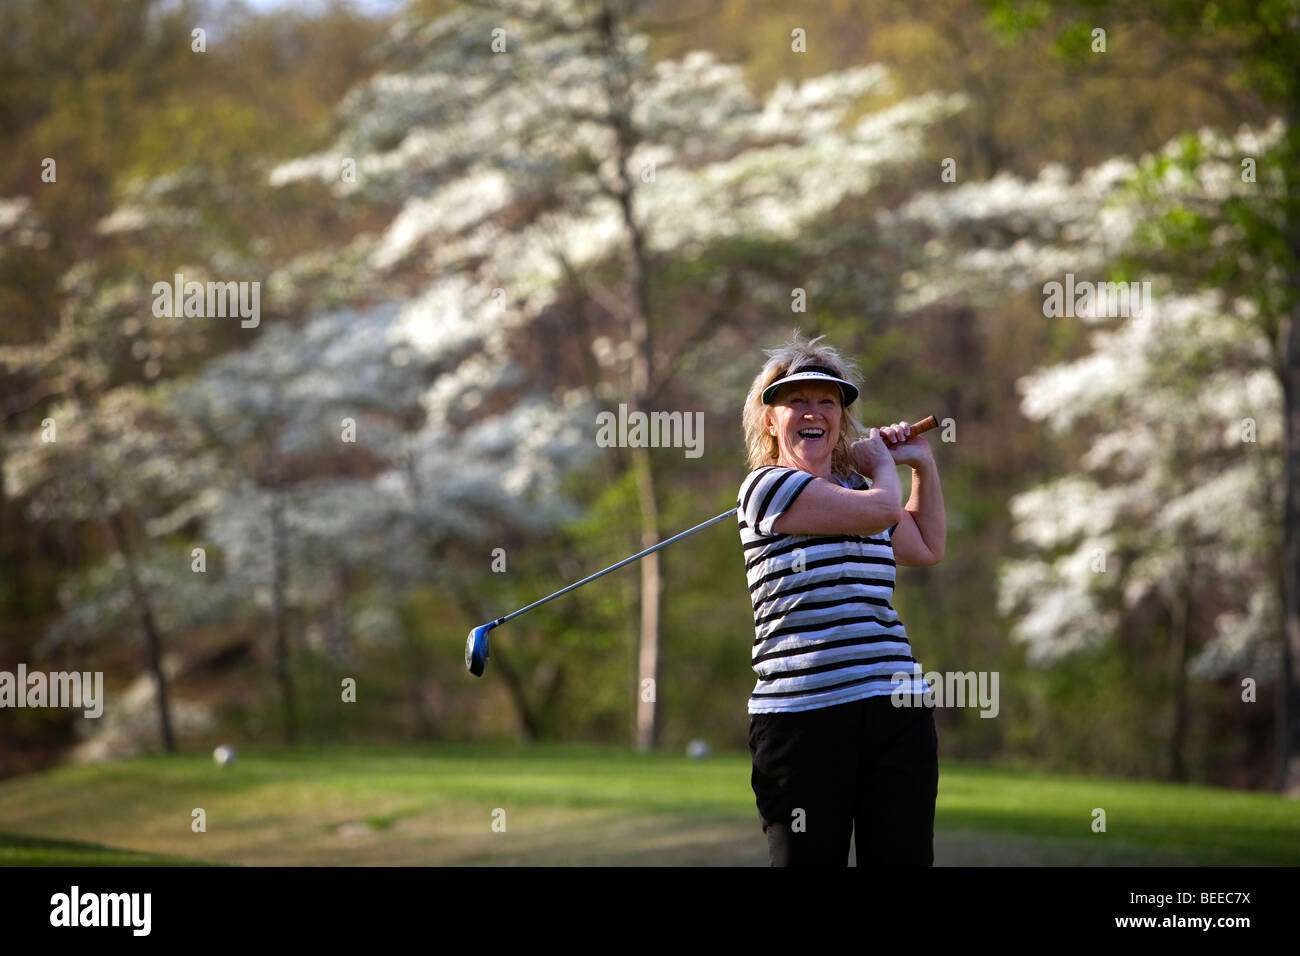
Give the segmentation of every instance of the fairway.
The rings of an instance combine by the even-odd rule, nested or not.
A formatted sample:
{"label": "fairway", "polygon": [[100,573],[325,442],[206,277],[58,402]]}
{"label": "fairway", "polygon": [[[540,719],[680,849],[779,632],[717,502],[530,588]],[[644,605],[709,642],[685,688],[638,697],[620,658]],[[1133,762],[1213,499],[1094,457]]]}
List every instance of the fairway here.
{"label": "fairway", "polygon": [[[622,748],[564,745],[424,745],[252,750],[224,769],[205,754],[147,758],[59,769],[0,782],[0,863],[12,865],[143,865],[199,863],[254,865],[767,865],[767,852],[749,788],[750,761],[745,754],[722,754],[700,762],[675,754],[641,754]],[[1270,794],[1000,770],[944,760],[941,769],[936,831],[936,865],[1295,865],[1300,862],[1300,806]],[[1091,832],[1092,811],[1106,810],[1107,832]],[[206,813],[206,832],[191,832],[193,809]]]}

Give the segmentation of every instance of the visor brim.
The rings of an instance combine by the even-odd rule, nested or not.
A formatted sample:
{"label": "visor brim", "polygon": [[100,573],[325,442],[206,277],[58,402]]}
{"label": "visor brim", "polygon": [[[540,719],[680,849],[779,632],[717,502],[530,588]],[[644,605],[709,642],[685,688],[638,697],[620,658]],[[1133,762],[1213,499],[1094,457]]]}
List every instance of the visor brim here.
{"label": "visor brim", "polygon": [[843,407],[848,407],[855,401],[859,394],[859,390],[849,382],[827,375],[816,373],[801,373],[796,375],[784,377],[772,383],[763,390],[761,397],[762,404],[771,405],[780,387],[789,384],[796,384],[806,382],[824,382],[839,385]]}

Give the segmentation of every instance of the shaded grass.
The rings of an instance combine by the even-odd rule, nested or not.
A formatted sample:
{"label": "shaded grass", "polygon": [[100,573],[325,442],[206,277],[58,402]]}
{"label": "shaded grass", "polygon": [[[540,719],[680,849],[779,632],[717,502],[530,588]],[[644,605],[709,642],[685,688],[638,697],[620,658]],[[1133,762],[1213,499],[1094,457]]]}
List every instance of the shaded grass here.
{"label": "shaded grass", "polygon": [[0,866],[138,866],[207,865],[202,862],[144,853],[76,841],[29,837],[0,831]]}
{"label": "shaded grass", "polygon": [[[642,754],[624,748],[576,745],[437,744],[252,750],[224,768],[205,754],[146,757],[100,765],[72,766],[0,782],[0,864],[52,864],[216,861],[257,864],[524,863],[766,863],[766,851],[750,790],[748,754],[721,754],[700,762],[669,753]],[[1300,864],[1300,803],[1269,794],[1145,782],[1003,770],[943,760],[936,820],[936,855],[947,862],[1184,864],[1211,865]],[[205,810],[208,830],[196,834],[189,828],[195,807]],[[1106,832],[1092,832],[1095,807],[1106,811]]]}

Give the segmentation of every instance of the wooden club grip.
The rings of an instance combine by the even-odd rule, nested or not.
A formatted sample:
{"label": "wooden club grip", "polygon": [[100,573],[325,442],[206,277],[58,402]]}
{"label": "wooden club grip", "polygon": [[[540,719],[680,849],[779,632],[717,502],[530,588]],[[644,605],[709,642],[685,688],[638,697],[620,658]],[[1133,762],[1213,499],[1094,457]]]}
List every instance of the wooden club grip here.
{"label": "wooden club grip", "polygon": [[[930,415],[923,419],[910,425],[910,434],[914,436],[920,434],[938,427],[938,423],[934,415]],[[886,439],[886,444],[897,444],[897,442],[891,442]]]}

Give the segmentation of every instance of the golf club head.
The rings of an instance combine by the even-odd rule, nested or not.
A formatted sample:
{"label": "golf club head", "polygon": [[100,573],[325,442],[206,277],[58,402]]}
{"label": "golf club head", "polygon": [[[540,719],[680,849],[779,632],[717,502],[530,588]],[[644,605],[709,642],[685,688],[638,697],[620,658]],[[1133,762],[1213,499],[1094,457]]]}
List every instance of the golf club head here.
{"label": "golf club head", "polygon": [[491,622],[475,628],[470,632],[467,639],[465,660],[467,668],[474,676],[483,676],[489,654],[489,642],[488,633],[497,626],[497,622]]}

